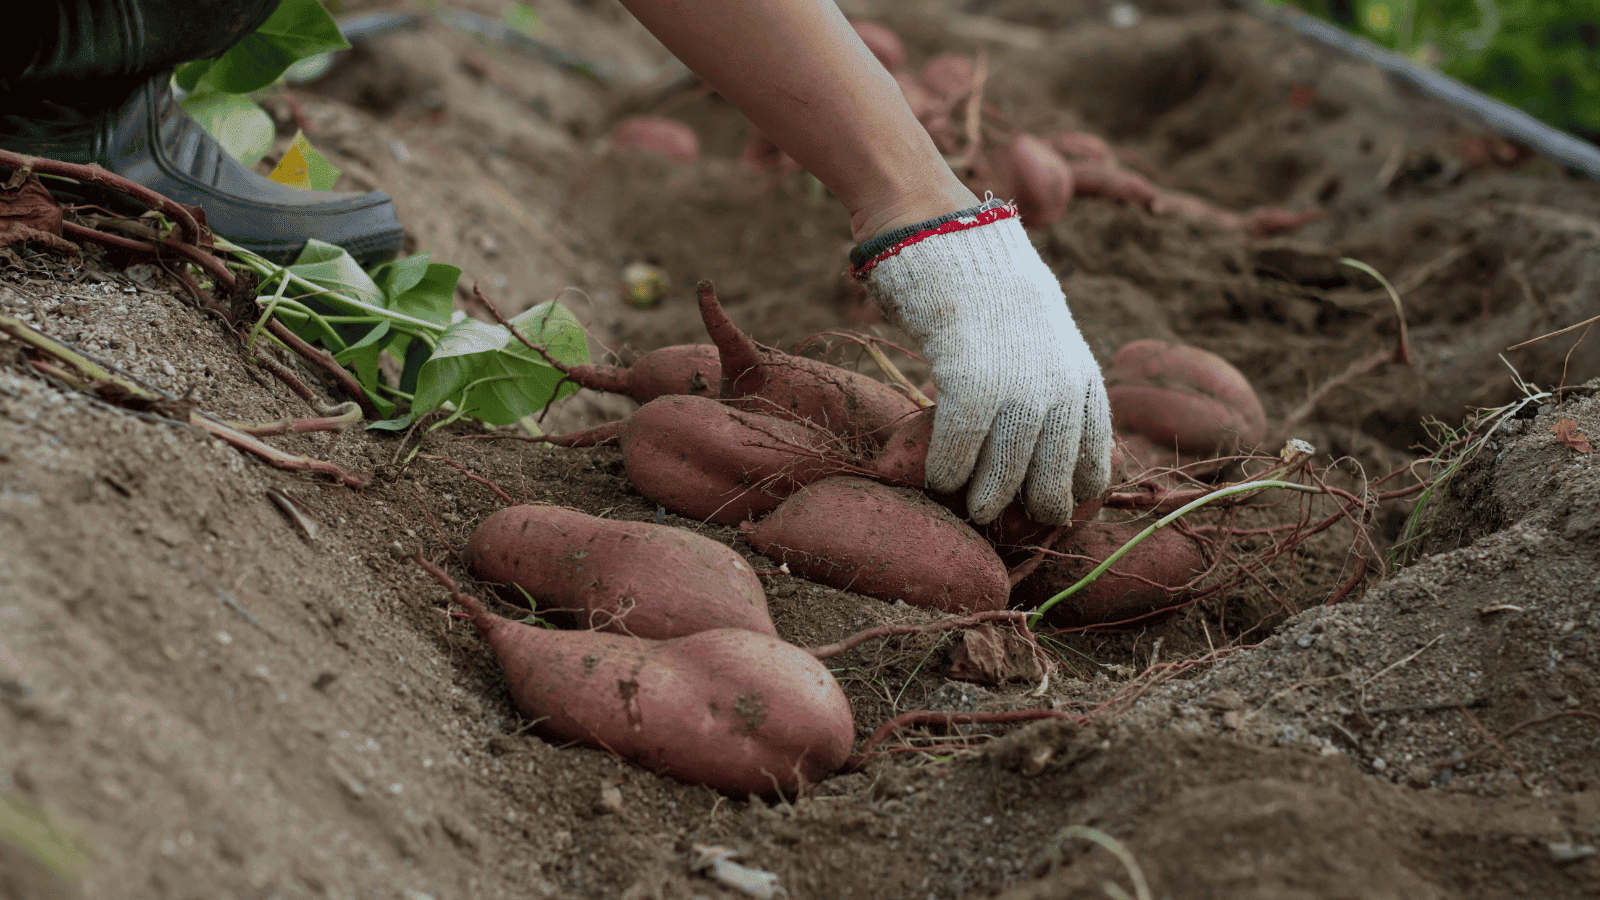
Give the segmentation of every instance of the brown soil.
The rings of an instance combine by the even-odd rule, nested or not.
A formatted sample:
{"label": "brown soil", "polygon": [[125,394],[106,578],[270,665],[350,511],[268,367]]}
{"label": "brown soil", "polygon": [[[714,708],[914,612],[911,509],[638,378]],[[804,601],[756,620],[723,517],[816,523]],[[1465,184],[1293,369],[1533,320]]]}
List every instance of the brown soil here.
{"label": "brown soil", "polygon": [[[1600,438],[1600,353],[1573,333],[1510,352],[1506,347],[1600,314],[1600,188],[1535,158],[1509,170],[1470,166],[1471,128],[1357,65],[1216,3],[1149,3],[1136,27],[1113,28],[1099,0],[860,3],[845,8],[900,29],[916,64],[939,51],[988,52],[991,100],[1018,126],[1072,125],[1103,134],[1159,181],[1237,210],[1267,204],[1324,212],[1286,237],[1260,241],[1101,200],[1075,200],[1063,222],[1035,234],[1100,360],[1136,337],[1180,340],[1223,354],[1255,382],[1274,425],[1349,364],[1393,345],[1396,319],[1386,297],[1337,259],[1357,256],[1402,287],[1415,357],[1336,388],[1293,431],[1346,486],[1406,466],[1470,416],[1564,384],[1589,387],[1531,401],[1497,419],[1478,451],[1435,491],[1404,565],[1369,575],[1363,594],[1322,606],[1351,572],[1351,530],[1333,529],[1253,583],[1145,629],[1056,637],[1061,667],[1047,686],[981,687],[944,678],[957,637],[929,635],[871,642],[830,661],[851,699],[862,739],[900,711],[1056,708],[1092,713],[1093,723],[900,734],[885,753],[784,803],[727,797],[526,733],[479,638],[449,611],[441,588],[390,550],[419,546],[462,576],[450,554],[501,500],[441,461],[394,465],[419,442],[515,496],[635,521],[663,516],[628,486],[614,450],[535,450],[517,442],[354,433],[269,439],[369,478],[360,492],[277,470],[172,422],[111,407],[35,375],[11,341],[0,349],[0,798],[37,805],[74,836],[85,862],[70,881],[0,845],[0,895],[147,898],[739,897],[692,867],[700,845],[728,848],[797,898],[1100,897],[1129,878],[1111,854],[1062,831],[1085,824],[1121,840],[1160,897],[1593,897],[1600,872],[1600,456],[1558,442],[1558,419]],[[544,39],[601,63],[625,88],[604,90],[539,61],[432,26],[368,43],[320,85],[295,91],[315,141],[345,169],[347,186],[392,192],[418,249],[461,266],[509,311],[562,294],[603,346],[624,356],[701,338],[690,287],[710,276],[742,326],[776,346],[841,327],[884,331],[842,286],[849,236],[841,211],[798,176],[755,177],[735,163],[748,126],[719,99],[673,89],[671,60],[614,2],[542,1]],[[265,421],[311,413],[154,269],[0,250],[0,308],[227,419]],[[779,633],[811,647],[884,622],[937,617],[778,574],[766,582]],[[631,156],[594,160],[610,117],[630,109],[664,110],[698,128],[707,154],[691,167]],[[618,272],[636,259],[664,265],[675,286],[661,306],[638,310],[617,299]],[[579,395],[551,414],[560,430],[625,413],[627,401]],[[1391,500],[1373,512],[1373,540],[1391,548],[1415,504]],[[268,495],[293,496],[319,528],[308,537]],[[752,554],[738,532],[664,516]],[[1248,512],[1266,522],[1296,509],[1280,503]]]}

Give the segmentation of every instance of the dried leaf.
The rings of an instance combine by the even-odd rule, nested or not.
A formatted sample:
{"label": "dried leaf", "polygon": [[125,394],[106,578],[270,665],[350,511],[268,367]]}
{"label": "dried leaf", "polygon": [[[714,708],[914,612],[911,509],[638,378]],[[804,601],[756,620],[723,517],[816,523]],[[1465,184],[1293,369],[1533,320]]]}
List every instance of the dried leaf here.
{"label": "dried leaf", "polygon": [[1563,418],[1558,420],[1553,424],[1551,429],[1555,436],[1557,441],[1579,453],[1587,454],[1592,451],[1592,446],[1587,436],[1582,432],[1577,430],[1577,422],[1569,418]]}
{"label": "dried leaf", "polygon": [[946,674],[949,678],[982,684],[997,685],[1015,681],[1030,682],[1039,681],[1045,674],[1034,646],[1015,631],[986,624],[962,631],[963,642]]}
{"label": "dried leaf", "polygon": [[15,170],[10,178],[0,189],[0,247],[20,242],[31,242],[66,255],[77,255],[79,251],[76,246],[62,237],[62,208],[34,174],[26,168]]}

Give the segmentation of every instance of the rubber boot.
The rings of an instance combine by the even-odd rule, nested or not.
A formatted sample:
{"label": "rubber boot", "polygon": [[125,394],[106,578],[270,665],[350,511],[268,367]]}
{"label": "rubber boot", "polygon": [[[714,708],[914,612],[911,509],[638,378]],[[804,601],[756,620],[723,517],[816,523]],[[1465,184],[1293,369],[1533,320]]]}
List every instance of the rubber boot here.
{"label": "rubber boot", "polygon": [[365,267],[393,258],[404,236],[391,198],[382,192],[342,193],[299,190],[269,180],[237,162],[176,104],[170,85],[170,70],[179,63],[218,54],[252,32],[275,10],[278,0],[59,0],[41,12],[21,13],[22,20],[37,26],[0,71],[0,147],[14,152],[78,163],[95,163],[181,203],[203,208],[213,232],[278,263],[291,260],[311,237],[343,246]]}

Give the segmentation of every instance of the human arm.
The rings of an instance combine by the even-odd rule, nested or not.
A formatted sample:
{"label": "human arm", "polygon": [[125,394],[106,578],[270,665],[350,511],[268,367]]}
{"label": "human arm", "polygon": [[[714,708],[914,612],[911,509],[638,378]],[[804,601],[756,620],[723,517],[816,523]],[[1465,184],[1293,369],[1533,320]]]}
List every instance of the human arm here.
{"label": "human arm", "polygon": [[854,271],[882,310],[915,337],[929,354],[940,395],[928,460],[928,487],[947,493],[970,481],[967,510],[975,521],[990,522],[1020,489],[1032,518],[1049,525],[1066,522],[1077,502],[1103,492],[1109,479],[1110,423],[1102,377],[1065,304],[1060,285],[1029,242],[1010,207],[979,208],[978,200],[954,175],[906,104],[895,81],[866,48],[837,7],[825,0],[623,0],[625,6],[694,72],[744,113],[765,135],[821,181],[845,205],[858,243]]}

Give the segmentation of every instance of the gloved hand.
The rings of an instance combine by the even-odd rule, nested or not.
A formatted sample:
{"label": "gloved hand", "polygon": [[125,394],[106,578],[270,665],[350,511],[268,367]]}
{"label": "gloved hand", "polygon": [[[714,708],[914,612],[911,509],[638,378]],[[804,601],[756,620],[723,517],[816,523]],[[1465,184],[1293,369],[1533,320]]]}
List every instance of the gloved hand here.
{"label": "gloved hand", "polygon": [[938,393],[933,436],[927,459],[927,484],[933,491],[953,492],[970,479],[968,515],[979,524],[993,521],[1021,488],[1030,518],[1051,526],[1069,521],[1076,502],[1102,494],[1109,484],[1112,429],[1103,378],[1067,307],[1059,283],[1030,242],[1012,206],[995,200],[978,207],[887,233],[858,246],[852,253],[853,273],[883,313],[921,343],[931,362]]}

